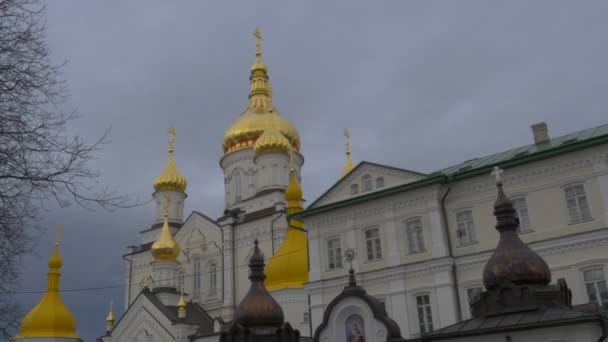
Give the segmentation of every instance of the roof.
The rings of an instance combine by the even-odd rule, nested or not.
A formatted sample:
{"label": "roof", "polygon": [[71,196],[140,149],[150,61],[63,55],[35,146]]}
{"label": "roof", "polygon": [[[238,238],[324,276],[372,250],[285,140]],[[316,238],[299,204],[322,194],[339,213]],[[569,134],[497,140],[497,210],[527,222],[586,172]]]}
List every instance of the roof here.
{"label": "roof", "polygon": [[[499,166],[504,169],[535,161],[544,159],[594,146],[608,143],[608,124],[553,138],[543,144],[531,144],[484,157],[472,159],[428,174],[428,178],[359,196],[317,207],[311,208],[315,203],[339,183],[336,183],[303,211],[293,216],[304,217],[354,204],[368,201],[373,199],[407,191],[424,186],[443,183],[453,180],[465,179],[489,172],[495,166]],[[349,173],[351,173],[365,162],[362,162]],[[412,171],[401,169],[408,172]]]}
{"label": "roof", "polygon": [[501,315],[473,318],[454,324],[424,335],[418,339],[414,339],[411,341],[433,341],[437,340],[476,335],[482,335],[496,333],[503,333],[508,331],[523,330],[548,327],[560,325],[559,326],[598,321],[608,321],[605,317],[598,314],[589,313],[575,310],[560,308],[549,308],[540,310],[526,311]]}

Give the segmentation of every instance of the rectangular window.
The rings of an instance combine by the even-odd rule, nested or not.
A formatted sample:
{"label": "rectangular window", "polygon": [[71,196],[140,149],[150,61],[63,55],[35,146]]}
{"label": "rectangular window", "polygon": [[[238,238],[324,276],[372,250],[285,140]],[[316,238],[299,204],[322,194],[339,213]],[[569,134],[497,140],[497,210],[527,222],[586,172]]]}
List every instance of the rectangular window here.
{"label": "rectangular window", "polygon": [[608,310],[608,291],[607,284],[603,268],[598,267],[584,271],[584,279],[588,296],[589,297],[589,301],[597,304],[602,307],[606,310]]}
{"label": "rectangular window", "polygon": [[590,212],[590,209],[587,200],[584,187],[581,183],[564,188],[564,191],[567,209],[569,217],[570,223],[575,223],[592,219]]}
{"label": "rectangular window", "polygon": [[371,191],[372,189],[372,179],[370,175],[368,174],[367,174],[362,177],[362,192]]}
{"label": "rectangular window", "polygon": [[527,202],[525,198],[517,198],[512,200],[513,205],[516,212],[517,217],[519,218],[519,222],[518,233],[524,233],[531,232],[532,230],[528,211]]}
{"label": "rectangular window", "polygon": [[476,243],[476,238],[475,229],[472,212],[471,210],[464,210],[456,213],[457,229],[457,235],[459,246]]}
{"label": "rectangular window", "polygon": [[416,304],[420,333],[428,333],[433,331],[433,327],[432,314],[429,295],[420,295],[416,297]]}
{"label": "rectangular window", "polygon": [[414,219],[406,221],[406,229],[408,245],[409,253],[411,254],[420,253],[425,251],[424,244],[422,225],[420,219]]}
{"label": "rectangular window", "polygon": [[195,298],[199,298],[201,294],[201,262],[198,258],[194,260],[193,285],[193,297]]}
{"label": "rectangular window", "polygon": [[368,261],[379,259],[383,258],[382,257],[381,241],[380,238],[379,229],[375,228],[371,229],[365,231],[365,237],[367,256]]}
{"label": "rectangular window", "polygon": [[333,270],[333,269],[342,268],[342,263],[341,244],[339,238],[333,238],[327,241],[328,261],[328,269]]}
{"label": "rectangular window", "polygon": [[382,177],[377,177],[376,180],[376,188],[379,188],[384,187],[384,178]]}

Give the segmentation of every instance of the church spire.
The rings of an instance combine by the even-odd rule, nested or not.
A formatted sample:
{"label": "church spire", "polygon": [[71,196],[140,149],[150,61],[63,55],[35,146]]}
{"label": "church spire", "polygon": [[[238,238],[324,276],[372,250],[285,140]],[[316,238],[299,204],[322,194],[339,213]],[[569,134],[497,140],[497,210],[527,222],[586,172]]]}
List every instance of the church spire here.
{"label": "church spire", "polygon": [[246,112],[263,113],[275,111],[272,102],[271,95],[272,93],[269,82],[269,78],[266,65],[262,61],[262,57],[261,42],[262,36],[258,27],[253,32],[255,39],[256,52],[255,55],[255,63],[251,66],[250,85],[249,101]]}
{"label": "church spire", "polygon": [[115,318],[114,320],[113,307],[113,301],[110,301],[109,307],[109,311],[106,320],[106,330],[107,332],[111,332],[114,326]]}
{"label": "church spire", "polygon": [[59,244],[60,228],[57,226],[55,244],[53,252],[48,261],[48,267],[47,284],[46,289],[39,303],[30,310],[25,316],[21,322],[19,333],[15,338],[17,340],[31,338],[71,338],[78,339],[76,332],[76,323],[71,313],[65,306],[61,298],[59,291],[59,286],[60,270],[62,266],[62,261],[58,250]]}
{"label": "church spire", "polygon": [[343,133],[345,138],[345,146],[346,162],[343,170],[341,175],[340,175],[339,179],[341,179],[349,173],[353,168],[353,164],[351,159],[350,142],[350,135],[348,129],[344,129]]}

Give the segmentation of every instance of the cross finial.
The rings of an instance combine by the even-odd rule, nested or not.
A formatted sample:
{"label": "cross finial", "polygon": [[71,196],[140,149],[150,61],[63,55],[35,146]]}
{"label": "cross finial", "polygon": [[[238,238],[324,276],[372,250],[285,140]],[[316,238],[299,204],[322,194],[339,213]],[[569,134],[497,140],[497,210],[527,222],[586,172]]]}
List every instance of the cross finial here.
{"label": "cross finial", "polygon": [[350,135],[348,129],[345,128],[343,132],[343,134],[346,139],[345,145],[346,147],[346,154],[350,154]]}
{"label": "cross finial", "polygon": [[347,248],[345,252],[345,260],[350,263],[349,264],[350,268],[349,269],[349,285],[351,286],[355,286],[356,284],[356,280],[354,274],[355,272],[352,263],[355,257],[355,250],[352,248]]}
{"label": "cross finial", "polygon": [[61,228],[58,224],[55,228],[55,245],[58,246],[59,246],[60,237],[62,232],[61,229]]}
{"label": "cross finial", "polygon": [[167,191],[166,193],[165,191],[164,196],[163,213],[165,218],[169,217],[168,216],[169,206],[169,197]]}
{"label": "cross finial", "polygon": [[170,127],[168,128],[169,138],[169,153],[173,153],[174,149],[174,144],[176,132],[174,127]]}
{"label": "cross finial", "polygon": [[144,271],[143,280],[143,288],[149,288],[150,276],[150,274],[148,270],[146,270]]}
{"label": "cross finial", "polygon": [[491,173],[495,178],[497,184],[502,183],[502,173],[505,171],[497,166],[496,165]]}
{"label": "cross finial", "polygon": [[261,42],[262,36],[260,31],[259,28],[256,27],[254,31],[253,32],[254,38],[255,36],[256,46],[256,63],[260,63],[261,61]]}

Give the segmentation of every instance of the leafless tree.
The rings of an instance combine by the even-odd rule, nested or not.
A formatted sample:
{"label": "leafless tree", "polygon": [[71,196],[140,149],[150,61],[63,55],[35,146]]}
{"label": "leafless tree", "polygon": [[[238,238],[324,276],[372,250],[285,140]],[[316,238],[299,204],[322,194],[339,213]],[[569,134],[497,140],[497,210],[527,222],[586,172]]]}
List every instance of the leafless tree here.
{"label": "leafless tree", "polygon": [[107,132],[90,144],[79,136],[71,135],[67,130],[69,123],[77,117],[75,112],[65,112],[61,109],[65,104],[68,94],[61,72],[63,64],[52,63],[49,49],[45,41],[45,5],[38,0],[0,0],[0,337],[15,327],[17,321],[12,313],[17,310],[10,301],[10,291],[16,285],[22,258],[30,252],[36,235],[36,223],[43,205],[47,200],[54,200],[62,206],[75,202],[84,207],[91,209],[96,206],[108,209],[133,205],[133,200],[127,195],[114,192],[98,184],[99,173],[88,166],[89,162],[107,141]]}

